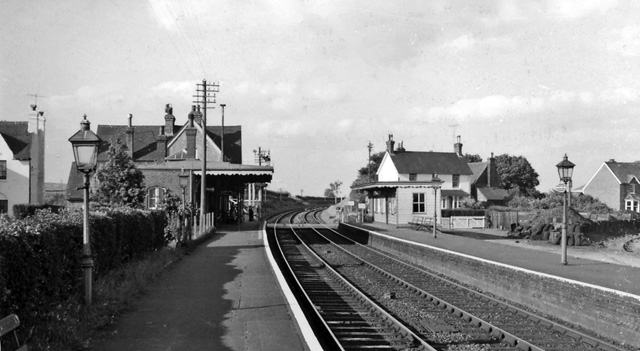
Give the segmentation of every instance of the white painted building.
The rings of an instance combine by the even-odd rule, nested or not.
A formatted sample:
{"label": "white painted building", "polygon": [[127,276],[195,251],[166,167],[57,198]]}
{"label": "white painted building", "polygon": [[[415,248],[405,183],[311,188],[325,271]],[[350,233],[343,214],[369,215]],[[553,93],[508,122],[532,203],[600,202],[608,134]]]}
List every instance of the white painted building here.
{"label": "white painted building", "polygon": [[[409,223],[415,216],[433,217],[436,213],[439,219],[441,208],[459,208],[462,200],[470,196],[473,173],[462,153],[462,145],[459,141],[454,146],[454,152],[422,152],[406,151],[402,146],[394,150],[395,143],[391,134],[387,143],[387,151],[378,169],[376,182],[364,184],[353,189],[368,192],[370,213],[376,222],[399,225]],[[437,183],[432,180],[437,176],[443,183]],[[438,186],[439,190],[433,189],[434,185]]]}
{"label": "white painted building", "polygon": [[44,192],[44,177],[45,173],[44,166],[45,124],[44,113],[36,111],[36,106],[32,104],[32,111],[27,122],[0,121],[0,213],[13,214],[13,206],[17,204],[43,204]]}

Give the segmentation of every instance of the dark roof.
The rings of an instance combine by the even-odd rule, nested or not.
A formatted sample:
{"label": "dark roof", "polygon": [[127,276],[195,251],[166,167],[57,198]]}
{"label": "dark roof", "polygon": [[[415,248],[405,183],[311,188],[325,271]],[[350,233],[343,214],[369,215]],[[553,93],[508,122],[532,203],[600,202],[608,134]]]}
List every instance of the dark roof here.
{"label": "dark roof", "polygon": [[640,179],[640,162],[633,162],[629,163],[612,161],[604,162],[611,170],[621,183],[628,183],[630,179],[634,176]]}
{"label": "dark roof", "polygon": [[473,173],[471,177],[470,182],[472,184],[476,183],[478,179],[483,173],[487,167],[487,163],[483,162],[477,162],[473,163],[468,163],[468,165],[472,172]]}
{"label": "dark roof", "polygon": [[483,194],[485,198],[489,201],[494,201],[498,200],[499,201],[504,200],[508,198],[509,194],[508,190],[496,188],[485,187],[483,188],[478,188],[477,191],[482,194]]}
{"label": "dark roof", "polygon": [[[134,144],[133,157],[135,161],[155,161],[157,158],[157,139],[159,135],[161,126],[150,126],[134,125]],[[96,134],[104,141],[99,149],[98,162],[104,162],[108,160],[108,150],[110,142],[119,139],[124,143],[126,140],[126,132],[129,127],[125,125],[99,125]],[[225,136],[224,141],[224,153],[230,163],[242,164],[241,138],[241,126],[225,126],[224,132]],[[207,134],[220,149],[221,138],[221,126],[207,126]],[[167,145],[171,142],[174,136],[167,136]]]}
{"label": "dark roof", "polygon": [[402,174],[449,174],[472,175],[471,170],[467,164],[466,159],[458,156],[456,153],[434,152],[419,152],[406,151],[398,153],[390,154],[392,160],[398,172]]}
{"label": "dark roof", "polygon": [[0,121],[0,135],[3,137],[13,154],[13,158],[19,160],[26,160],[30,159],[30,149],[31,137],[28,132],[28,122],[18,122]]}

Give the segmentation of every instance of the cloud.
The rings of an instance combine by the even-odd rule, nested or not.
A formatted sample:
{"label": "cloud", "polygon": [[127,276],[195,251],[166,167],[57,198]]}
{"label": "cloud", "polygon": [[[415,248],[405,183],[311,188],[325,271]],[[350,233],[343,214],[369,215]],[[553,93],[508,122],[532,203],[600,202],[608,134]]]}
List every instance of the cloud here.
{"label": "cloud", "polygon": [[618,6],[618,0],[548,0],[548,8],[550,12],[563,18],[574,19],[590,15],[594,13],[604,13]]}
{"label": "cloud", "polygon": [[509,47],[513,45],[513,40],[508,37],[494,37],[480,38],[471,34],[464,34],[456,38],[441,45],[442,50],[443,49],[457,52],[469,50],[480,47]]}
{"label": "cloud", "polygon": [[632,26],[627,26],[623,28],[611,30],[608,34],[608,42],[607,49],[611,51],[619,53],[625,56],[640,56],[640,26],[636,25]]}
{"label": "cloud", "polygon": [[545,110],[551,110],[577,104],[584,106],[591,106],[603,103],[620,105],[639,101],[640,91],[628,88],[620,88],[612,90],[605,90],[599,93],[587,92],[575,92],[560,90],[550,92],[546,95],[540,96],[515,96],[495,95],[471,99],[462,99],[448,106],[440,106],[428,108],[414,108],[409,114],[410,119],[417,120],[426,118],[431,121],[436,121],[440,119],[453,117],[457,119],[480,118],[484,119],[509,118],[519,115],[530,114]]}

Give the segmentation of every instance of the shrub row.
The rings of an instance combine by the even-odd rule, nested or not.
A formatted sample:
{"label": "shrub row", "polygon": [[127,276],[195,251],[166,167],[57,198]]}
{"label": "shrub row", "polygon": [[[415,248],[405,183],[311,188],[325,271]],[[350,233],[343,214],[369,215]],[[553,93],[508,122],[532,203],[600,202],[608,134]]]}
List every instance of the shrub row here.
{"label": "shrub row", "polygon": [[64,209],[64,206],[53,205],[47,204],[42,205],[30,204],[17,204],[13,206],[13,216],[18,219],[23,219],[30,216],[33,216],[38,210],[47,209],[54,213],[58,213]]}
{"label": "shrub row", "polygon": [[[59,319],[54,308],[75,294],[81,291],[82,273],[80,262],[82,256],[83,218],[81,211],[54,214],[50,211],[42,210],[29,217],[22,219],[6,217],[0,221],[0,317],[13,313],[17,313],[25,325],[37,325]],[[126,262],[158,249],[166,245],[164,229],[166,223],[164,212],[127,209],[113,209],[94,213],[89,216],[92,254],[94,262],[94,279],[119,266]]]}
{"label": "shrub row", "polygon": [[487,212],[486,210],[480,209],[479,209],[457,208],[459,209],[442,209],[441,212],[441,216],[444,218],[448,217],[463,216],[484,216]]}

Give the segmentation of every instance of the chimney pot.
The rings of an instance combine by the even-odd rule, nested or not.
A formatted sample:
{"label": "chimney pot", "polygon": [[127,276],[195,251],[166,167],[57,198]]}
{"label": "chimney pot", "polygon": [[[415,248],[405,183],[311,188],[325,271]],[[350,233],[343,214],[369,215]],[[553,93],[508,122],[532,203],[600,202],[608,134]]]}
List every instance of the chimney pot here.
{"label": "chimney pot", "polygon": [[387,146],[387,150],[390,154],[394,154],[394,147],[395,143],[393,140],[393,135],[391,134],[389,134],[389,138],[387,142],[386,141]]}
{"label": "chimney pot", "polygon": [[461,138],[459,134],[457,137],[457,141],[454,145],[454,153],[456,153],[459,157],[463,157],[462,148],[463,144],[461,142]]}

